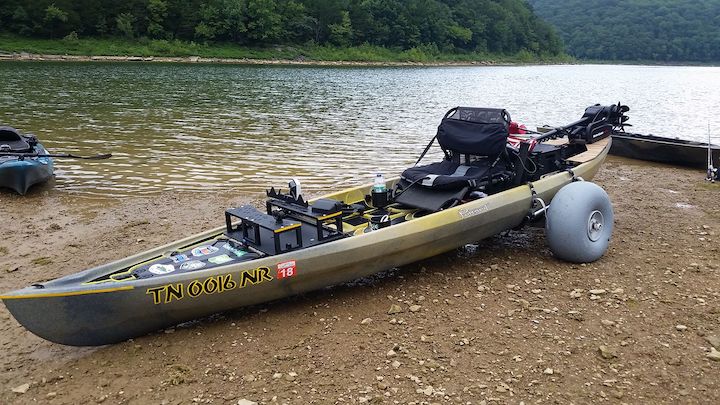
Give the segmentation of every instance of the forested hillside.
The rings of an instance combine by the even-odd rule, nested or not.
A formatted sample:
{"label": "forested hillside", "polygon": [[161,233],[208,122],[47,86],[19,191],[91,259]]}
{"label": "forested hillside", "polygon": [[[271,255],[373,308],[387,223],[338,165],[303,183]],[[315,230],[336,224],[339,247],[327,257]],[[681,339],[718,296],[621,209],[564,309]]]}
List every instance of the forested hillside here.
{"label": "forested hillside", "polygon": [[182,40],[203,43],[232,43],[248,46],[262,46],[274,44],[327,44],[341,47],[366,44],[404,50],[418,47],[424,51],[459,52],[486,52],[500,54],[514,54],[525,50],[536,55],[557,55],[563,52],[561,41],[549,24],[536,17],[524,0],[462,0],[458,1],[422,0],[125,0],[0,0],[0,30],[25,37],[64,38],[120,37],[141,40]]}
{"label": "forested hillside", "polygon": [[556,26],[565,43],[567,52],[576,57],[586,59],[672,61],[696,61],[703,62],[720,61],[720,0],[530,0],[535,12]]}

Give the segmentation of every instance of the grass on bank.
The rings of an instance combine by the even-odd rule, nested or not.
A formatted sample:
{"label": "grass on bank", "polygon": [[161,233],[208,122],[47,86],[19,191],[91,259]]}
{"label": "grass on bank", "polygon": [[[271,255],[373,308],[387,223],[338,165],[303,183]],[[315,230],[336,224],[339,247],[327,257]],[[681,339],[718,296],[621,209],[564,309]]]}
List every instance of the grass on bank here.
{"label": "grass on bank", "polygon": [[97,56],[183,57],[194,56],[209,58],[287,60],[329,61],[382,62],[455,62],[490,61],[497,63],[554,63],[569,62],[573,59],[566,55],[555,56],[547,55],[538,56],[524,50],[514,55],[499,55],[473,52],[467,53],[442,53],[433,45],[416,47],[408,50],[398,50],[369,45],[346,47],[323,46],[314,44],[300,45],[281,45],[259,48],[241,46],[233,44],[204,44],[175,40],[152,40],[141,38],[136,40],[84,38],[46,39],[26,38],[8,35],[0,35],[0,53],[17,53],[24,52],[36,54]]}

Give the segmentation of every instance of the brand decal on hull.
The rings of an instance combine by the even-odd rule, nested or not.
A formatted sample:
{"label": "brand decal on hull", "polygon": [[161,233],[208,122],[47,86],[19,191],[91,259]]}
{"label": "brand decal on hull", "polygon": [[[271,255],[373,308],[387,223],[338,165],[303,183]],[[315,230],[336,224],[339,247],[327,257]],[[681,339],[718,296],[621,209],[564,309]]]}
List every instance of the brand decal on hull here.
{"label": "brand decal on hull", "polygon": [[478,215],[486,212],[490,210],[489,209],[488,204],[486,204],[476,208],[468,208],[460,209],[458,212],[460,217],[464,219],[469,217]]}
{"label": "brand decal on hull", "polygon": [[246,270],[236,274],[228,274],[213,276],[204,279],[194,280],[186,284],[181,283],[169,284],[157,287],[147,289],[146,294],[151,296],[154,304],[165,304],[181,300],[187,298],[195,298],[205,295],[215,294],[259,284],[274,280],[270,274],[271,270],[269,267],[261,267],[251,270]]}

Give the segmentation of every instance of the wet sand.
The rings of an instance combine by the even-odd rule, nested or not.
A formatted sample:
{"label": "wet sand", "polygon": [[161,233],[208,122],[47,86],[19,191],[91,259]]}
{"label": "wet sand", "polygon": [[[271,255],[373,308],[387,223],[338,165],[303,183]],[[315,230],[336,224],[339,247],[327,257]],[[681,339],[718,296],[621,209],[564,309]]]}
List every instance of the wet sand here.
{"label": "wet sand", "polygon": [[[595,180],[609,192],[615,208],[615,233],[606,257],[590,265],[571,265],[552,258],[540,228],[529,227],[365,280],[259,306],[232,311],[119,344],[97,348],[67,347],[47,342],[25,331],[4,308],[0,308],[0,403],[237,404],[242,398],[260,403],[527,403],[720,403],[720,362],[707,357],[712,344],[720,345],[720,185],[705,184],[703,172],[647,164],[610,157]],[[47,187],[23,197],[0,193],[0,290],[7,291],[88,268],[221,224],[226,206],[261,202],[260,195],[172,193],[113,201],[80,199]],[[402,312],[388,315],[391,305],[400,305]]]}

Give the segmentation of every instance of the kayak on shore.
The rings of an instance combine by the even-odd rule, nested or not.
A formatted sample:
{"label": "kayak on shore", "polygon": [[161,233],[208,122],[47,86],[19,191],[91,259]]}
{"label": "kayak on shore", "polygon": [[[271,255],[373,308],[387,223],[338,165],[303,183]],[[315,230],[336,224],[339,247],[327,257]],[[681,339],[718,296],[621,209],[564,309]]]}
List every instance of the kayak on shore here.
{"label": "kayak on shore", "polygon": [[609,154],[635,159],[688,167],[706,169],[708,165],[708,149],[711,149],[712,161],[720,163],[720,146],[706,143],[651,135],[646,135],[621,131],[614,131],[612,135],[613,143]]}
{"label": "kayak on shore", "polygon": [[48,155],[47,151],[34,135],[24,135],[14,128],[4,126],[0,128],[0,188],[8,188],[21,195],[25,195],[32,186],[46,182],[53,177],[54,165],[52,158],[42,155]]}
{"label": "kayak on shore", "polygon": [[[387,180],[379,173],[374,183],[338,191],[310,201],[304,200],[300,183],[294,179],[286,193],[270,188],[264,212],[247,205],[226,210],[225,225],[118,261],[0,295],[13,317],[32,333],[56,343],[79,346],[113,344],[177,324],[235,308],[270,301],[356,279],[443,253],[545,216],[548,243],[555,257],[572,262],[590,262],[599,259],[607,249],[613,226],[613,211],[606,192],[587,180],[595,176],[611,147],[610,131],[626,119],[627,106],[589,106],[580,120],[536,137],[510,137],[511,120],[506,110],[463,107],[452,108],[444,117],[435,136],[416,163],[398,177]],[[419,162],[436,139],[446,156],[442,161],[420,166]]]}

